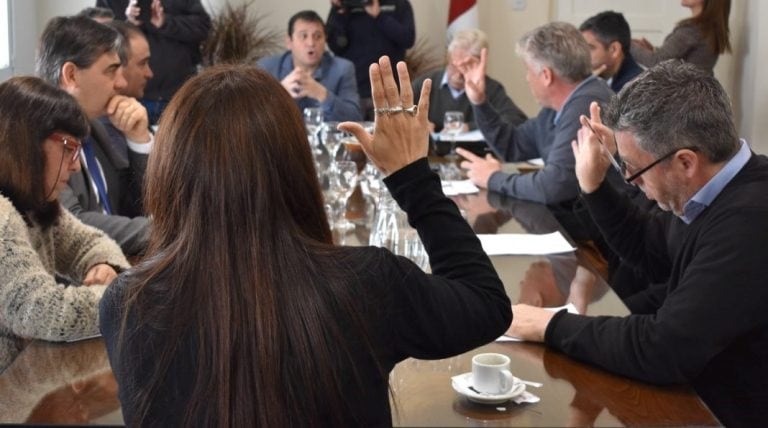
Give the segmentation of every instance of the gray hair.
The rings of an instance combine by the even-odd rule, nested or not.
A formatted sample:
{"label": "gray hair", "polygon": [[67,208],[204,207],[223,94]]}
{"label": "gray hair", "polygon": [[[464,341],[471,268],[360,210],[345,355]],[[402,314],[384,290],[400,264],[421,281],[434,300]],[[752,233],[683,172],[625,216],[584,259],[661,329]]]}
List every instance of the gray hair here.
{"label": "gray hair", "polygon": [[721,162],[731,158],[739,150],[739,142],[730,102],[726,92],[714,76],[680,60],[669,60],[645,71],[621,90],[604,112],[605,123],[616,131],[624,131],[632,133],[641,149],[660,157],[677,149],[695,147],[712,162]]}
{"label": "gray hair", "polygon": [[572,24],[561,22],[552,22],[539,27],[525,34],[518,42],[516,51],[525,61],[540,68],[545,67],[551,68],[559,77],[571,83],[579,83],[591,75],[591,59],[589,47],[582,35]]}
{"label": "gray hair", "polygon": [[470,55],[479,57],[483,48],[488,48],[489,46],[487,35],[482,31],[478,29],[467,29],[455,33],[448,45],[447,50],[451,52],[457,49],[462,49],[468,51]]}
{"label": "gray hair", "polygon": [[42,34],[36,60],[36,74],[54,86],[59,86],[62,68],[66,62],[71,62],[81,69],[90,67],[102,55],[109,52],[121,52],[123,39],[118,31],[84,16],[75,16],[73,17],[56,17],[50,20]]}

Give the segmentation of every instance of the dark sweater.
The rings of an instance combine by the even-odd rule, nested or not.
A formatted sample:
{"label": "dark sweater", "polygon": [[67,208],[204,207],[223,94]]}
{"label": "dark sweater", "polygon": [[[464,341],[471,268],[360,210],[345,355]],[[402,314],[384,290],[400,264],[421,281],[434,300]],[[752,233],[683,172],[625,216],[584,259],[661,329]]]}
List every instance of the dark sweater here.
{"label": "dark sweater", "polygon": [[550,322],[545,337],[547,344],[575,358],[594,364],[621,375],[657,384],[690,383],[720,420],[727,426],[758,426],[765,422],[765,410],[768,406],[768,392],[764,385],[768,376],[768,290],[764,270],[768,264],[768,252],[763,248],[768,239],[768,157],[753,155],[749,161],[709,206],[680,235],[679,249],[669,256],[666,239],[672,214],[650,217],[605,183],[597,191],[583,196],[594,218],[610,244],[626,259],[638,266],[651,267],[657,261],[671,257],[672,266],[667,284],[650,288],[648,303],[656,302],[656,310],[647,314],[624,317],[590,317],[559,313]]}
{"label": "dark sweater", "polygon": [[[408,214],[410,222],[418,231],[430,258],[433,274],[426,274],[409,260],[376,247],[339,247],[337,259],[343,262],[349,285],[359,297],[360,312],[367,320],[371,344],[377,357],[373,360],[363,344],[351,335],[336,349],[347,349],[363,384],[359,387],[350,379],[344,379],[348,390],[349,426],[386,426],[392,423],[387,392],[389,378],[380,376],[377,364],[387,373],[399,362],[409,357],[426,359],[443,358],[463,353],[493,340],[504,332],[511,321],[511,307],[502,284],[473,231],[461,217],[455,205],[442,194],[439,178],[430,171],[426,159],[422,159],[389,176],[385,181],[393,196]],[[127,343],[119,361],[115,355],[125,292],[132,284],[122,275],[109,287],[101,304],[101,328],[115,375],[119,385],[123,414],[128,425],[132,422],[136,405],[134,392],[142,386],[155,361],[152,344],[164,340],[159,331],[144,328]],[[154,399],[149,421],[162,426],[176,425],[184,414],[195,368],[194,338],[189,337],[166,376],[167,381]],[[139,371],[129,373],[121,367],[127,361],[141,360]],[[339,312],[336,317],[343,323],[349,321],[349,314]],[[130,318],[129,329],[134,331],[135,320]],[[349,367],[343,373],[353,372]]]}
{"label": "dark sweater", "polygon": [[628,83],[640,74],[644,70],[640,66],[629,53],[627,53],[617,73],[612,77],[610,86],[613,91],[617,93]]}

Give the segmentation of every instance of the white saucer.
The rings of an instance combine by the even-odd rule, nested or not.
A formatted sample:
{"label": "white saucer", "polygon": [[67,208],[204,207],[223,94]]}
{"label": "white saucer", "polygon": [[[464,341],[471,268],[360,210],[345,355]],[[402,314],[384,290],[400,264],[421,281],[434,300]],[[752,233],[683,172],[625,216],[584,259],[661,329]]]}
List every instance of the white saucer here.
{"label": "white saucer", "polygon": [[469,388],[473,385],[472,380],[472,372],[459,375],[452,377],[452,385],[454,390],[471,401],[484,404],[498,404],[503,403],[523,393],[527,386],[521,382],[515,376],[513,386],[507,393],[497,394],[480,393]]}

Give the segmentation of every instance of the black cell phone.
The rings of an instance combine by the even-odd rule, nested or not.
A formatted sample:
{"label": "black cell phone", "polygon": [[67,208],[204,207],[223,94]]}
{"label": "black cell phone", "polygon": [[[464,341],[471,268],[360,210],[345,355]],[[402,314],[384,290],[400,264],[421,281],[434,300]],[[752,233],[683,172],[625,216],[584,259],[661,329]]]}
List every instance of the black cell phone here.
{"label": "black cell phone", "polygon": [[151,6],[152,0],[136,0],[136,6],[140,8],[140,12],[137,18],[140,22],[145,23],[149,23],[151,18]]}

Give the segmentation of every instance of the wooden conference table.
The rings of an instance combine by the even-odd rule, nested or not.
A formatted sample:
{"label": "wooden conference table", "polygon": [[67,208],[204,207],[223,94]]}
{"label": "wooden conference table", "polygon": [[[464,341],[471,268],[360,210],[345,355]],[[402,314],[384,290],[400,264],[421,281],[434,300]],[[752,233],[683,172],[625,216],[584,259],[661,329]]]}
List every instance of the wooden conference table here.
{"label": "wooden conference table", "polygon": [[[630,380],[573,360],[538,344],[507,342],[494,342],[454,358],[432,361],[409,359],[398,365],[391,375],[390,383],[394,393],[393,419],[396,426],[520,426],[719,425],[717,420],[692,390],[687,386],[659,387]],[[1,343],[0,356],[0,423],[122,424],[115,380],[111,372],[102,339],[93,339],[72,344],[32,343],[20,351],[17,343]],[[589,252],[578,252],[547,256],[493,256],[493,261],[513,302],[521,301],[544,306],[559,306],[571,301],[589,315],[626,315],[629,311],[599,276],[590,261]],[[528,389],[541,398],[539,403],[483,405],[472,403],[452,389],[450,377],[471,371],[471,356],[483,352],[496,352],[508,355],[512,360],[512,372],[522,379],[544,383],[542,387]],[[545,206],[482,193],[454,198],[478,233],[544,233],[562,228]],[[359,224],[356,229],[335,237],[349,245],[367,244],[369,231]]]}

